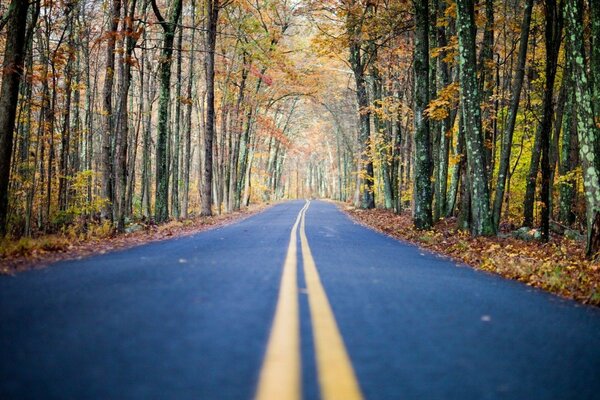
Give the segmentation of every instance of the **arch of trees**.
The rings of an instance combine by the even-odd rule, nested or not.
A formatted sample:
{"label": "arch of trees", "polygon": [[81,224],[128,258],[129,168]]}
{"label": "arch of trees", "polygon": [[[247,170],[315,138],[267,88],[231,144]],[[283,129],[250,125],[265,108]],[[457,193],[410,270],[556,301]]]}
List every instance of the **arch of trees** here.
{"label": "arch of trees", "polygon": [[368,208],[379,206],[400,211],[411,208],[415,225],[426,230],[441,218],[456,217],[458,224],[475,235],[489,235],[520,225],[539,226],[542,240],[548,240],[551,229],[585,229],[589,256],[600,251],[600,71],[600,2],[587,0],[104,0],[13,0],[0,5],[0,45],[3,62],[0,103],[0,232],[14,236],[43,234],[72,226],[107,222],[121,232],[132,220],[156,221],[233,211],[253,201],[310,196],[332,197]]}

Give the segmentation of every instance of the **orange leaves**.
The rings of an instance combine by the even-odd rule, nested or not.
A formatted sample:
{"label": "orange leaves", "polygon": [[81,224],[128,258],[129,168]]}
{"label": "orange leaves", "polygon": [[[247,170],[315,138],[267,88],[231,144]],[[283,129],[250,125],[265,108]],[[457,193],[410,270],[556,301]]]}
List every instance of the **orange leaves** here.
{"label": "orange leaves", "polygon": [[444,88],[438,93],[438,97],[430,101],[430,102],[424,113],[434,120],[442,120],[448,117],[450,110],[457,107],[459,95],[459,86],[457,82],[454,82]]}
{"label": "orange leaves", "polygon": [[258,116],[257,118],[258,130],[261,134],[273,137],[276,140],[281,143],[284,147],[289,149],[291,146],[291,141],[287,137],[282,130],[278,128],[272,118],[264,116]]}
{"label": "orange leaves", "polygon": [[265,85],[270,86],[273,84],[273,78],[266,74],[261,73],[256,66],[252,65],[251,65],[250,69],[250,73],[254,76],[261,80]]}

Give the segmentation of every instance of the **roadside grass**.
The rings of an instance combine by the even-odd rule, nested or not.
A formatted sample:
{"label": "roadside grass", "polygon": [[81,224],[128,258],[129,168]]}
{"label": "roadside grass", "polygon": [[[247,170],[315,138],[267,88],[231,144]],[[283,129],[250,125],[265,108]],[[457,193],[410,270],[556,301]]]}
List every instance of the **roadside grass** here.
{"label": "roadside grass", "polygon": [[425,231],[416,230],[413,225],[410,213],[396,214],[391,211],[378,209],[372,210],[361,210],[344,204],[340,206],[356,221],[391,236],[408,241],[476,268],[520,281],[532,286],[587,304],[600,306],[600,262],[586,259],[583,243],[554,234],[548,244],[533,240],[525,241],[503,232],[497,237],[472,237],[469,233],[457,229],[455,219],[440,220],[431,230]]}
{"label": "roadside grass", "polygon": [[114,232],[110,223],[90,224],[84,229],[74,225],[65,229],[61,233],[45,235],[34,237],[8,238],[0,239],[0,274],[11,274],[28,269],[42,267],[53,262],[66,259],[77,259],[96,254],[101,254],[111,251],[175,237],[189,235],[213,227],[221,226],[258,212],[266,208],[269,204],[257,204],[236,212],[208,217],[198,217],[181,220],[172,220],[160,225],[136,222],[127,227],[127,232],[118,234]]}

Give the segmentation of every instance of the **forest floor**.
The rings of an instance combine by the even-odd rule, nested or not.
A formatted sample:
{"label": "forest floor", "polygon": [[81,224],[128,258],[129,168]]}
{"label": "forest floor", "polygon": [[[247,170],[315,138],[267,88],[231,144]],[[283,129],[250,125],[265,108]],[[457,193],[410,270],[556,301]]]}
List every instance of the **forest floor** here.
{"label": "forest floor", "polygon": [[109,229],[96,228],[94,232],[84,235],[67,232],[60,234],[46,235],[34,238],[6,239],[0,240],[0,274],[12,274],[29,269],[44,267],[51,263],[62,260],[78,259],[115,250],[128,248],[148,243],[197,233],[212,228],[223,226],[247,217],[265,209],[270,204],[254,204],[239,211],[208,217],[198,217],[181,220],[170,221],[161,225],[135,223],[130,226],[128,233],[116,234]]}
{"label": "forest floor", "polygon": [[587,304],[600,306],[600,261],[591,261],[585,258],[585,242],[568,239],[561,235],[553,234],[549,243],[544,243],[533,239],[528,241],[515,237],[509,232],[501,232],[498,237],[473,237],[467,232],[457,229],[455,219],[444,219],[435,224],[432,230],[422,231],[414,229],[410,213],[397,214],[391,211],[379,209],[369,210],[358,209],[343,203],[337,204],[356,221],[393,237],[407,241],[478,269],[498,274],[504,277],[517,280],[538,288]]}

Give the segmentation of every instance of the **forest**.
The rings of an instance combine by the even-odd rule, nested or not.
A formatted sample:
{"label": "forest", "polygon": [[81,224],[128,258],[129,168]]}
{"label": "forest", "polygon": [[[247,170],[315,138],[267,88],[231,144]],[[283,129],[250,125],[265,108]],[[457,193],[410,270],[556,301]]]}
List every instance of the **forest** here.
{"label": "forest", "polygon": [[553,234],[582,234],[587,255],[594,258],[600,249],[600,1],[590,0],[42,0],[0,1],[0,46],[3,63],[0,100],[0,235],[15,239],[61,232],[89,236],[101,231],[122,232],[135,223],[153,224],[233,212],[250,204],[309,197],[349,202],[362,209],[381,208],[410,213],[415,228],[426,230],[448,218],[473,236],[489,236],[523,227],[534,228],[542,243]]}

